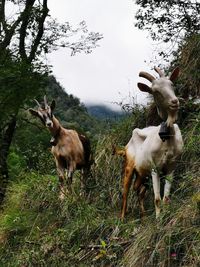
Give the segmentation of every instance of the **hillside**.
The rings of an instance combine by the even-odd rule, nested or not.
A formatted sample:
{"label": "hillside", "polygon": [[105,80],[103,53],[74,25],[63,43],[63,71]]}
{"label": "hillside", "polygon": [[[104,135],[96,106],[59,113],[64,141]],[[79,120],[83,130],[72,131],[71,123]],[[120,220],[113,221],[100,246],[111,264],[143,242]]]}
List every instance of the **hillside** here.
{"label": "hillside", "polygon": [[[9,154],[8,163],[10,181],[0,217],[0,266],[85,266],[158,267],[199,266],[200,262],[200,196],[199,192],[200,182],[200,141],[199,137],[200,129],[200,106],[196,99],[200,97],[195,94],[195,101],[181,99],[178,122],[180,126],[184,141],[184,150],[182,156],[178,159],[172,188],[171,201],[170,205],[162,205],[162,211],[159,220],[155,220],[155,213],[151,178],[148,182],[149,190],[145,200],[146,216],[145,220],[140,219],[137,197],[135,193],[131,190],[128,201],[128,213],[124,222],[120,218],[122,185],[123,158],[112,155],[113,145],[124,146],[130,138],[134,128],[138,127],[142,128],[149,124],[153,125],[158,123],[155,107],[141,108],[137,106],[131,108],[133,112],[119,121],[115,124],[108,124],[89,115],[84,107],[77,98],[69,95],[63,90],[53,77],[51,77],[46,92],[49,101],[55,98],[57,103],[56,116],[60,118],[63,124],[86,132],[91,139],[94,159],[91,174],[88,178],[87,185],[90,190],[87,198],[83,196],[80,184],[80,173],[76,171],[73,181],[73,192],[62,201],[58,198],[59,186],[53,158],[49,151],[50,134],[38,121],[31,117],[27,111],[21,110],[15,134]],[[187,74],[187,67],[181,74],[176,86],[179,93],[194,89],[192,85],[188,90]],[[179,62],[180,68],[183,64],[191,66],[190,60],[185,64],[185,58],[180,57]],[[45,92],[41,92],[40,100]]]}
{"label": "hillside", "polygon": [[49,101],[53,99],[56,101],[56,105],[55,114],[61,121],[63,125],[64,126],[68,128],[73,128],[82,132],[88,132],[88,134],[92,134],[92,135],[96,132],[96,128],[100,129],[98,126],[98,120],[91,116],[90,115],[87,111],[87,109],[84,105],[78,98],[70,94],[69,95],[56,80],[52,75],[49,79],[48,85],[46,88],[46,92],[42,93],[44,94],[46,93],[49,99]]}
{"label": "hillside", "polygon": [[[80,182],[78,172],[74,178],[73,186],[74,190],[73,194],[66,197],[64,203],[58,199],[58,181],[52,167],[47,170],[46,165],[41,165],[39,172],[30,172],[20,166],[21,160],[10,155],[9,163],[11,175],[14,179],[9,188],[4,206],[4,212],[0,215],[1,239],[0,261],[2,266],[132,266],[199,266],[200,247],[199,225],[200,215],[199,205],[200,201],[199,190],[200,183],[199,154],[200,144],[199,140],[200,122],[200,113],[194,112],[184,122],[185,126],[182,130],[185,142],[184,152],[177,166],[172,193],[172,204],[168,207],[163,207],[162,215],[159,221],[155,221],[155,216],[153,204],[153,194],[151,186],[147,197],[151,201],[146,201],[147,217],[143,223],[141,223],[135,194],[131,193],[129,199],[129,214],[123,223],[119,218],[121,199],[121,182],[122,160],[111,153],[113,144],[126,143],[131,132],[132,126],[145,123],[143,119],[144,113],[136,119],[132,117],[126,119],[109,133],[99,139],[95,153],[95,164],[92,170],[92,177],[89,182],[92,188],[90,196],[87,200],[80,196]],[[15,173],[14,164],[18,167],[18,173]],[[45,160],[40,158],[44,164]]]}
{"label": "hillside", "polygon": [[[154,107],[141,108],[137,106],[132,108],[133,112],[114,125],[92,118],[77,98],[69,95],[60,87],[53,77],[50,77],[50,85],[46,90],[49,101],[54,98],[57,103],[56,114],[64,124],[86,131],[91,139],[95,163],[92,167],[91,174],[88,178],[87,184],[90,191],[88,197],[83,196],[80,186],[80,173],[76,171],[73,181],[73,192],[62,201],[58,198],[59,185],[54,162],[49,150],[50,135],[38,121],[31,118],[27,112],[21,111],[8,159],[8,163],[10,180],[0,219],[0,266],[85,266],[158,267],[199,266],[200,262],[200,196],[199,192],[200,182],[200,141],[199,137],[200,129],[200,104],[196,101],[181,101],[178,120],[184,140],[184,151],[177,163],[172,189],[170,205],[163,205],[160,219],[155,221],[155,212],[153,198],[152,181],[148,181],[149,189],[145,200],[146,218],[141,222],[136,194],[131,190],[128,202],[128,214],[123,222],[120,217],[122,189],[121,185],[122,181],[123,158],[112,155],[113,145],[124,146],[130,138],[134,128],[138,127],[142,128],[149,124],[157,124],[157,118]],[[188,85],[183,78],[188,75],[186,70],[181,75],[176,85],[177,88],[188,89]],[[182,58],[179,58],[180,68],[182,63]]]}
{"label": "hillside", "polygon": [[[141,0],[134,1],[135,25],[142,31],[148,30],[153,41],[158,41],[157,46],[146,40],[152,48],[152,60],[141,58],[149,53],[141,53],[140,48],[145,47],[145,42],[141,44],[134,35],[127,34],[129,20],[124,1],[119,1],[123,8],[117,9],[118,2],[106,6],[102,0],[91,9],[73,9],[76,17],[81,14],[93,22],[95,12],[106,14],[108,18],[91,26],[106,26],[104,41],[100,50],[89,58],[87,54],[91,53],[98,45],[103,36],[99,32],[89,31],[84,20],[75,26],[68,22],[60,23],[52,14],[49,1],[22,0],[18,1],[4,0],[0,4],[0,166],[0,267],[200,267],[200,56],[200,2],[191,0],[180,1],[174,0],[151,1]],[[87,53],[78,60],[70,60],[67,65],[64,56],[58,62],[63,71],[67,66],[66,77],[72,78],[73,71],[80,87],[84,84],[83,77],[89,83],[94,82],[93,88],[97,88],[101,81],[111,90],[113,86],[120,89],[132,88],[132,81],[128,78],[134,70],[145,64],[144,71],[136,73],[138,90],[149,94],[151,103],[145,106],[120,102],[126,115],[111,110],[107,107],[95,105],[87,107],[60,85],[52,74],[48,54],[61,48],[68,48],[73,56],[82,52]],[[68,129],[76,129],[78,133],[63,130],[58,121]],[[65,11],[70,11],[70,4],[66,3]],[[90,140],[92,153],[88,141],[82,134],[86,135]],[[119,71],[119,67],[126,71],[124,75]],[[47,107],[45,94],[47,99],[52,108]],[[86,69],[87,63],[91,70]],[[52,110],[58,122],[52,115]],[[58,1],[51,5],[58,5]]]}
{"label": "hillside", "polygon": [[97,119],[106,120],[119,120],[119,119],[124,117],[126,115],[120,111],[117,111],[112,109],[107,106],[103,105],[95,105],[89,104],[91,105],[86,105],[87,110],[90,115],[97,118]]}
{"label": "hillside", "polygon": [[[30,107],[35,107],[35,101],[32,99],[26,103],[26,109],[21,109],[18,115],[18,119],[11,149],[11,157],[16,157],[20,159],[22,166],[27,165],[29,169],[35,169],[39,170],[41,168],[41,164],[47,167],[44,169],[52,168],[53,170],[54,163],[50,160],[51,156],[49,152],[50,144],[50,135],[46,128],[41,123],[38,119],[34,118],[29,114],[28,109]],[[41,102],[46,94],[49,104],[54,99],[56,102],[55,115],[64,127],[77,130],[77,131],[86,135],[92,140],[92,145],[95,147],[98,137],[102,131],[106,131],[110,128],[109,122],[97,119],[89,114],[86,108],[77,97],[68,94],[56,80],[52,75],[48,79],[47,85],[44,90],[40,90],[37,100]]]}

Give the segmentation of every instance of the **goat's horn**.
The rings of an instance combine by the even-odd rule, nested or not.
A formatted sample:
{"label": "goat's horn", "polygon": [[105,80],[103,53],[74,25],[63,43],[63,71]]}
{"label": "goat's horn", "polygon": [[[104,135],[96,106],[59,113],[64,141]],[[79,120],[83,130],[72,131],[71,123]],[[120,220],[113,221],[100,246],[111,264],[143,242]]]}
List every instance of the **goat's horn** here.
{"label": "goat's horn", "polygon": [[38,106],[39,107],[41,107],[40,103],[35,99],[34,100]]}
{"label": "goat's horn", "polygon": [[44,99],[45,110],[47,108],[48,104],[47,103],[47,99],[45,94]]}
{"label": "goat's horn", "polygon": [[141,77],[145,78],[151,82],[153,82],[155,79],[155,77],[150,74],[146,72],[143,72],[143,71],[139,73],[139,77]]}
{"label": "goat's horn", "polygon": [[157,67],[154,67],[154,70],[158,73],[160,77],[164,77],[165,76],[163,71],[159,70],[161,69]]}

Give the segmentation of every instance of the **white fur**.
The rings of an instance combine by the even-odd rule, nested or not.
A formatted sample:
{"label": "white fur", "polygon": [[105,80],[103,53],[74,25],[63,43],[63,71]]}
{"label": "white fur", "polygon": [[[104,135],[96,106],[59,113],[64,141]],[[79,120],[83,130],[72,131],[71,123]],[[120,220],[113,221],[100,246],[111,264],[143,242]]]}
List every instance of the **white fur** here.
{"label": "white fur", "polygon": [[[172,176],[176,161],[178,157],[181,153],[183,148],[183,142],[181,133],[179,128],[177,124],[173,124],[173,125],[170,129],[172,133],[169,140],[167,140],[164,142],[160,139],[159,134],[160,126],[153,126],[142,129],[137,128],[133,130],[132,136],[126,147],[126,156],[134,159],[135,167],[135,171],[140,175],[152,175],[153,182],[153,186],[155,198],[156,213],[156,217],[158,217],[160,213],[160,182],[159,173],[164,171],[166,175]],[[168,198],[170,193],[171,183],[169,180],[166,180],[164,196],[164,199]]]}
{"label": "white fur", "polygon": [[177,117],[177,113],[179,105],[179,102],[174,92],[173,85],[173,84],[168,78],[164,77],[162,77],[162,78],[154,80],[152,83],[152,92],[157,108],[159,116],[164,120],[167,120],[167,125],[171,125],[176,121]]}
{"label": "white fur", "polygon": [[155,67],[155,71],[159,74],[160,78],[157,79],[147,72],[140,72],[139,76],[148,80],[152,83],[151,87],[143,83],[138,83],[138,86],[141,91],[152,94],[157,108],[158,114],[164,121],[165,119],[170,131],[170,138],[163,142],[159,136],[160,126],[152,126],[142,129],[134,129],[130,140],[126,146],[124,155],[126,159],[124,178],[124,185],[122,209],[121,217],[124,218],[127,206],[127,197],[131,182],[132,174],[135,173],[136,177],[134,183],[135,190],[137,190],[142,214],[144,214],[144,208],[143,204],[145,193],[145,177],[152,175],[154,193],[155,199],[156,217],[158,217],[160,213],[160,203],[161,199],[160,194],[160,179],[159,174],[162,173],[169,177],[165,179],[164,198],[163,197],[164,202],[168,202],[173,174],[177,158],[181,154],[183,147],[183,142],[180,130],[177,124],[174,124],[177,118],[177,114],[179,106],[179,102],[174,92],[173,81],[178,77],[179,71],[178,67],[174,69],[169,78],[165,77],[164,73],[160,69]]}

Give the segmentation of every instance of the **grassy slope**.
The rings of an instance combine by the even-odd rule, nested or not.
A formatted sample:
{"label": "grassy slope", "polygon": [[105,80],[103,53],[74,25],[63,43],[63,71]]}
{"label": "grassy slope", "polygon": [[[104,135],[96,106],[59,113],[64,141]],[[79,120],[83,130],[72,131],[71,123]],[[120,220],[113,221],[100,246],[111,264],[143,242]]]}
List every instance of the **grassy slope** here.
{"label": "grassy slope", "polygon": [[[151,185],[146,203],[147,209],[147,216],[144,222],[140,222],[135,194],[130,194],[129,201],[130,212],[124,222],[119,221],[119,215],[121,200],[121,181],[122,159],[111,156],[112,143],[125,144],[129,138],[134,124],[129,118],[110,135],[104,137],[97,143],[95,158],[96,162],[92,170],[93,176],[88,183],[92,189],[89,200],[80,195],[80,185],[77,172],[73,187],[74,191],[72,196],[67,196],[63,203],[58,199],[57,178],[53,176],[34,173],[21,172],[15,180],[10,183],[9,190],[0,219],[0,266],[136,266],[199,266],[200,258],[200,195],[199,191],[200,185],[199,153],[200,147],[199,133],[200,129],[200,114],[194,114],[187,119],[183,133],[185,141],[184,153],[178,163],[173,188],[171,205],[163,209],[162,215],[159,221],[155,220]],[[144,114],[139,114],[135,123],[142,121]]]}

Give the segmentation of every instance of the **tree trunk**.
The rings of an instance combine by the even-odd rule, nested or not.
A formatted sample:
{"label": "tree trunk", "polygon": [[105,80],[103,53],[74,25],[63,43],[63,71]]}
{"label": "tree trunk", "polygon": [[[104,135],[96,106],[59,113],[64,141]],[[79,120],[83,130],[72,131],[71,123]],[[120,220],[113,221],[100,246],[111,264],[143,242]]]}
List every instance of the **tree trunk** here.
{"label": "tree trunk", "polygon": [[3,202],[5,195],[8,182],[8,172],[7,159],[11,142],[13,137],[16,125],[16,116],[13,116],[8,123],[6,128],[4,132],[0,141],[0,205]]}

